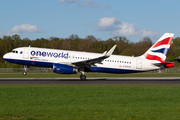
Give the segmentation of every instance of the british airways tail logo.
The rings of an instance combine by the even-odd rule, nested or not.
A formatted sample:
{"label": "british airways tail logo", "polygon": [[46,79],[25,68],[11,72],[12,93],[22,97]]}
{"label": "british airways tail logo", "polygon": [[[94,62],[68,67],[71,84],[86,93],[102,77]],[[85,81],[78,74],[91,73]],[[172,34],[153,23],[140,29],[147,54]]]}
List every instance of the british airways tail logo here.
{"label": "british airways tail logo", "polygon": [[151,50],[151,51],[155,53],[161,53],[167,56],[168,50],[170,49],[166,48],[161,48],[163,49]]}
{"label": "british airways tail logo", "polygon": [[161,62],[162,63],[166,58],[170,45],[173,38],[172,37],[168,37],[164,39],[155,43],[151,49],[150,47],[150,50],[146,53],[145,54],[146,59],[151,60],[156,60]]}
{"label": "british airways tail logo", "polygon": [[39,56],[48,57],[61,58],[68,59],[68,53],[60,52],[61,53],[53,52],[48,52],[42,51],[44,52],[40,51],[32,51],[29,53],[33,56]]}

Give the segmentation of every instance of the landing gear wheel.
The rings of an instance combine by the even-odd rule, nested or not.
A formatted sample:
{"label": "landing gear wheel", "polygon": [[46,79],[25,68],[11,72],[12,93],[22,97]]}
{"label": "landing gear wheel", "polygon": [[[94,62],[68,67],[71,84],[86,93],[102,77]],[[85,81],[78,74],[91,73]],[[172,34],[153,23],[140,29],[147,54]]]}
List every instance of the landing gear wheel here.
{"label": "landing gear wheel", "polygon": [[23,74],[24,76],[27,75],[28,66],[26,65],[23,66],[24,70]]}
{"label": "landing gear wheel", "polygon": [[26,74],[27,76],[27,72],[23,72],[24,77]]}
{"label": "landing gear wheel", "polygon": [[86,76],[84,75],[80,75],[80,79],[82,80],[86,80]]}

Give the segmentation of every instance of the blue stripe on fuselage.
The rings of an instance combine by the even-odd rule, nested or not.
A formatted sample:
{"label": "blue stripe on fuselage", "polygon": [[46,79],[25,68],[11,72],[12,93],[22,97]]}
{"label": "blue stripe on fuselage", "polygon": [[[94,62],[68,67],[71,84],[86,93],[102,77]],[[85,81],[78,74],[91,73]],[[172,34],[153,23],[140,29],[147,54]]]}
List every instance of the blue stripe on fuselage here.
{"label": "blue stripe on fuselage", "polygon": [[[95,66],[91,67],[91,69],[84,69],[85,72],[98,72],[113,73],[130,73],[143,72],[141,71],[134,70],[122,69],[111,68],[97,67],[93,67]],[[55,63],[47,62],[33,61],[25,60],[9,59],[3,59],[5,60],[12,63],[24,65],[33,66],[46,67],[53,68],[53,64]]]}
{"label": "blue stripe on fuselage", "polygon": [[134,70],[122,69],[110,68],[100,67],[93,67],[89,70],[91,70],[91,72],[98,72],[111,73],[130,73],[143,72],[141,71]]}
{"label": "blue stripe on fuselage", "polygon": [[5,60],[12,63],[24,65],[33,66],[46,67],[51,67],[52,68],[53,67],[53,63],[47,62],[34,61],[24,60],[10,59],[3,59]]}

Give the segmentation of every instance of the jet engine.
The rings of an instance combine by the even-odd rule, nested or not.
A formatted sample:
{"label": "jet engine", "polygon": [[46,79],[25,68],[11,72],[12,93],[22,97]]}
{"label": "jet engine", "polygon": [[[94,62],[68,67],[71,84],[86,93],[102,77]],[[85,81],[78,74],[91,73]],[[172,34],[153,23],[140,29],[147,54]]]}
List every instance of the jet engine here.
{"label": "jet engine", "polygon": [[54,73],[65,74],[76,74],[78,71],[78,69],[73,67],[74,66],[71,66],[63,64],[54,64],[53,67],[53,71]]}

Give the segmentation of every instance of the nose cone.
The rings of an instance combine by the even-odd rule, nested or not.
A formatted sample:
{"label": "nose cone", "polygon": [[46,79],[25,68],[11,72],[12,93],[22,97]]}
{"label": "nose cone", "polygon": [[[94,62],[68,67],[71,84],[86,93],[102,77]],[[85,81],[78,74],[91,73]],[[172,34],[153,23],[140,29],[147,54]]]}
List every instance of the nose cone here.
{"label": "nose cone", "polygon": [[9,58],[10,58],[8,54],[8,53],[4,55],[3,58],[5,60]]}

